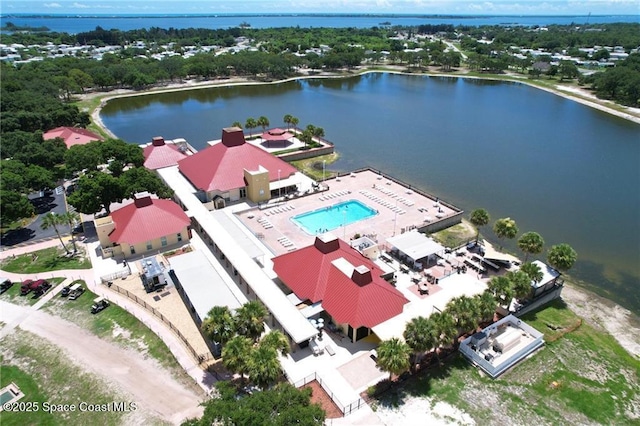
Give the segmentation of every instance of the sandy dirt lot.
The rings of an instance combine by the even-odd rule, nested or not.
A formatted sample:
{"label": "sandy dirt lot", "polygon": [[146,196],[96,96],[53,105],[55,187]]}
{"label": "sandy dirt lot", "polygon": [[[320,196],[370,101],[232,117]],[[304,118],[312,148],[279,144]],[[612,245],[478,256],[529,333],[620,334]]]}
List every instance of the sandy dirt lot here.
{"label": "sandy dirt lot", "polygon": [[131,401],[138,403],[141,408],[173,424],[179,424],[187,418],[202,416],[203,410],[199,405],[204,395],[198,395],[178,382],[165,370],[153,360],[135,351],[124,349],[100,339],[70,322],[42,312],[0,301],[1,322],[10,323],[27,314],[26,318],[20,323],[19,327],[40,336],[63,350],[67,356],[88,371],[98,375],[114,385],[116,389],[131,397]]}

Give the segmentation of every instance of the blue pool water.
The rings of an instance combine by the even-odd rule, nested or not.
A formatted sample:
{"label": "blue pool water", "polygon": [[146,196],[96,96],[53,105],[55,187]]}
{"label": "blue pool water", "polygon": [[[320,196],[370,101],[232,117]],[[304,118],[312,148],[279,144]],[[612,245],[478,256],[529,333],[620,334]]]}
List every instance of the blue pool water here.
{"label": "blue pool water", "polygon": [[314,235],[332,230],[376,215],[377,211],[356,200],[351,200],[294,216],[291,220],[310,235]]}

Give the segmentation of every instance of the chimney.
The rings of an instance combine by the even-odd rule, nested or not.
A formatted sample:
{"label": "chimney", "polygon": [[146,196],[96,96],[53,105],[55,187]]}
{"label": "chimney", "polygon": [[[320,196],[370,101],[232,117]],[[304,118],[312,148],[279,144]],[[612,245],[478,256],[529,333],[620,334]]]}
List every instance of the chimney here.
{"label": "chimney", "polygon": [[340,246],[338,238],[332,233],[326,233],[316,237],[314,245],[321,253],[325,254],[333,252],[339,249]]}
{"label": "chimney", "polygon": [[164,141],[163,137],[159,136],[152,138],[152,145],[155,146],[161,146],[165,145],[165,141]]}
{"label": "chimney", "polygon": [[151,205],[152,203],[151,195],[147,192],[142,192],[134,194],[134,203],[136,207],[136,208],[140,208]]}
{"label": "chimney", "polygon": [[227,128],[223,128],[222,135],[222,142],[225,146],[230,147],[237,146],[241,145],[245,143],[244,134],[241,128],[235,127],[229,127]]}
{"label": "chimney", "polygon": [[370,269],[363,265],[354,268],[353,273],[351,278],[354,283],[361,287],[368,284],[372,282],[372,275]]}

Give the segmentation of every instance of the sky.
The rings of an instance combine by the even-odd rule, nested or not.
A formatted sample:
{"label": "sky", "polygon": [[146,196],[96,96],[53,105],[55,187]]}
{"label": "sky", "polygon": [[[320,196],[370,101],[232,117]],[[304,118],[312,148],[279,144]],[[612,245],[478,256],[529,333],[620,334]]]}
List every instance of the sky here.
{"label": "sky", "polygon": [[44,1],[22,0],[0,0],[0,13],[5,14],[20,13],[92,15],[99,14],[167,14],[178,13],[182,14],[237,13],[345,13],[420,14],[485,15],[585,15],[589,13],[596,15],[640,15],[640,0],[470,0],[188,0],[184,1],[142,0],[80,0],[76,1],[54,0]]}

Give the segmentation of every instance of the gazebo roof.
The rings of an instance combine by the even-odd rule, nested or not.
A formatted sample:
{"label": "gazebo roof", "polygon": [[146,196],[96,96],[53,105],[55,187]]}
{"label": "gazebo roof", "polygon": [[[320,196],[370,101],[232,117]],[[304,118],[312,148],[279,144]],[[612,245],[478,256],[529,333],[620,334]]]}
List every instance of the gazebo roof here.
{"label": "gazebo roof", "polygon": [[274,128],[276,129],[271,129],[263,133],[261,137],[268,141],[284,141],[290,139],[295,136],[289,132],[279,128]]}

